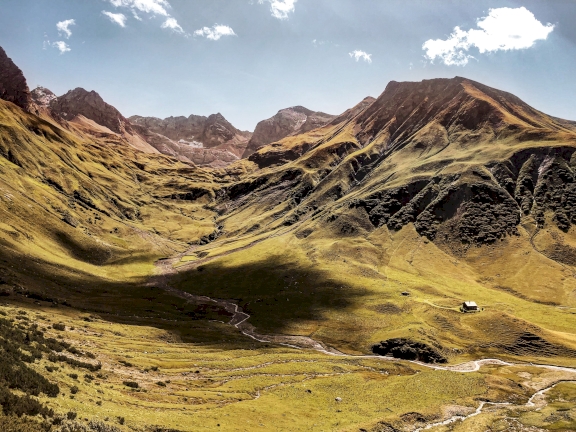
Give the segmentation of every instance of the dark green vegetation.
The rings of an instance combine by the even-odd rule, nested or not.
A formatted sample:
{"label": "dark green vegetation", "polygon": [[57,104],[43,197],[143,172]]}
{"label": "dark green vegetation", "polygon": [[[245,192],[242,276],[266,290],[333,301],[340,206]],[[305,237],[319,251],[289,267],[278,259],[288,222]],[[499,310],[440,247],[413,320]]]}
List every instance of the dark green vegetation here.
{"label": "dark green vegetation", "polygon": [[415,360],[427,363],[446,363],[447,360],[434,348],[421,343],[411,341],[403,338],[397,338],[384,341],[377,345],[373,345],[372,350],[373,353],[385,356],[391,354],[394,358],[398,358],[408,360]]}

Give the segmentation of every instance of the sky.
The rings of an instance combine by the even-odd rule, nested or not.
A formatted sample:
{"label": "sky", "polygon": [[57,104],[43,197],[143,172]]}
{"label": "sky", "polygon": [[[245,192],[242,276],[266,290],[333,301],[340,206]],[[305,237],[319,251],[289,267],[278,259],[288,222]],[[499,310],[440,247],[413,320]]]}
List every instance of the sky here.
{"label": "sky", "polygon": [[512,93],[544,113],[571,120],[576,119],[576,0],[523,1],[395,0],[0,0],[0,45],[23,71],[31,88],[41,85],[60,95],[76,87],[94,90],[126,116],[139,115],[161,117],[196,114],[207,115],[219,112],[239,129],[253,131],[258,121],[272,117],[278,110],[296,105],[337,115],[369,96],[379,97],[389,81],[418,81],[431,78],[463,76]]}

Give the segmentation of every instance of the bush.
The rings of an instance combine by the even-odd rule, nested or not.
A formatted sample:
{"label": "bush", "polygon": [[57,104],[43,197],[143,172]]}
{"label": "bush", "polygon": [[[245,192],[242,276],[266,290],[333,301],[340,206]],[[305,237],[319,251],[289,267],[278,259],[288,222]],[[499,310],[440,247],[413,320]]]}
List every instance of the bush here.
{"label": "bush", "polygon": [[60,323],[54,323],[52,326],[53,329],[60,331],[65,331],[66,328],[64,324]]}
{"label": "bush", "polygon": [[77,417],[77,413],[72,411],[69,411],[66,415],[67,419],[70,420],[75,420]]}
{"label": "bush", "polygon": [[162,387],[166,387],[166,383],[161,381],[160,381],[156,383],[157,385]]}
{"label": "bush", "polygon": [[46,424],[42,424],[32,419],[24,418],[25,417],[20,418],[12,415],[4,415],[0,417],[0,430],[3,432],[45,432],[50,430],[50,425]]}
{"label": "bush", "polygon": [[129,362],[124,360],[119,360],[119,363],[127,367],[131,367],[134,365]]}
{"label": "bush", "polygon": [[70,388],[70,392],[74,395],[78,393],[79,392],[79,388],[75,385]]}
{"label": "bush", "polygon": [[90,429],[95,432],[121,432],[120,429],[112,425],[109,425],[105,423],[100,421],[92,420],[89,424]]}
{"label": "bush", "polygon": [[137,382],[129,381],[124,381],[123,384],[128,387],[136,389],[137,388],[139,388],[139,384]]}
{"label": "bush", "polygon": [[15,415],[19,417],[23,415],[35,416],[39,414],[45,417],[51,417],[54,415],[54,411],[40,404],[37,400],[31,398],[27,395],[21,396],[13,395],[6,387],[0,387],[0,403],[4,415]]}
{"label": "bush", "polygon": [[70,373],[72,374],[67,375],[71,378],[75,380],[79,379],[78,378],[78,374],[74,373]]}

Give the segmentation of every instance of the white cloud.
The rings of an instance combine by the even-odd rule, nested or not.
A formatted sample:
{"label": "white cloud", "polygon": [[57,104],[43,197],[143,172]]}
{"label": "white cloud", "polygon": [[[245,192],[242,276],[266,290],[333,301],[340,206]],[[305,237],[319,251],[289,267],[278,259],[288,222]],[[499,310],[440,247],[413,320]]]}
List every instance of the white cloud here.
{"label": "white cloud", "polygon": [[178,33],[185,34],[184,30],[182,28],[178,23],[176,19],[172,17],[170,17],[166,19],[166,21],[160,26],[163,28],[170,29]]}
{"label": "white cloud", "polygon": [[373,55],[360,50],[356,50],[348,54],[358,62],[361,59],[368,63],[372,63],[372,61],[371,56]]}
{"label": "white cloud", "polygon": [[52,44],[53,47],[57,48],[60,52],[60,54],[63,54],[72,50],[70,48],[64,41],[57,41]]}
{"label": "white cloud", "polygon": [[266,1],[270,3],[270,9],[274,17],[281,20],[288,19],[290,13],[293,13],[295,9],[295,4],[298,0],[259,0],[260,5]]}
{"label": "white cloud", "polygon": [[72,34],[71,29],[70,31],[69,27],[76,24],[74,19],[70,19],[68,20],[63,21],[56,23],[56,27],[60,35],[66,37],[68,40]]}
{"label": "white cloud", "polygon": [[196,36],[206,37],[206,38],[214,41],[218,40],[223,36],[234,36],[236,35],[231,27],[225,25],[221,25],[215,24],[212,28],[206,27],[195,31],[194,34]]}
{"label": "white cloud", "polygon": [[[154,17],[157,16],[166,17],[160,28],[169,29],[180,34],[187,36],[189,36],[182,28],[174,17],[172,17],[168,11],[171,7],[170,3],[166,0],[107,0],[115,7],[122,7],[130,9],[133,16],[136,20],[143,21],[139,14],[140,13],[144,13],[149,14]],[[126,17],[124,17],[124,22],[126,21]],[[112,19],[107,13],[107,15]]]}
{"label": "white cloud", "polygon": [[125,27],[127,18],[124,14],[120,13],[114,13],[107,11],[102,11],[102,14],[106,16],[110,19],[110,21],[119,25],[122,27]]}
{"label": "white cloud", "polygon": [[171,7],[167,0],[108,0],[112,5],[116,7],[126,7],[131,8],[134,12],[138,11],[155,15],[170,16],[166,9]]}
{"label": "white cloud", "polygon": [[539,40],[545,40],[554,29],[554,25],[549,23],[545,25],[538,21],[532,13],[524,7],[516,8],[505,8],[490,9],[488,15],[477,20],[477,28],[466,31],[457,26],[446,40],[439,39],[426,41],[422,47],[426,52],[425,57],[432,61],[438,58],[447,65],[465,66],[471,58],[475,58],[467,52],[473,47],[477,48],[480,53],[525,49],[532,47]]}

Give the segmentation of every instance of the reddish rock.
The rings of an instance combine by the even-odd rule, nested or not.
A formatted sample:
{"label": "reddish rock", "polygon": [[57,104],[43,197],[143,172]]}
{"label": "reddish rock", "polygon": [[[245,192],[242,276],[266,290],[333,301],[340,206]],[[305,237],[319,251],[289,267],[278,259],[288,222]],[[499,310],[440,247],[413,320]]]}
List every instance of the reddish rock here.
{"label": "reddish rock", "polygon": [[34,104],[25,78],[22,72],[7,55],[5,51],[0,46],[0,99],[6,100],[15,104],[26,111],[34,111]]}
{"label": "reddish rock", "polygon": [[246,158],[259,149],[269,144],[291,135],[301,134],[325,125],[331,122],[336,116],[331,115],[320,112],[315,112],[301,106],[296,106],[281,110],[274,116],[258,123],[245,151],[242,157]]}
{"label": "reddish rock", "polygon": [[98,124],[104,126],[114,132],[120,134],[128,133],[134,134],[131,124],[118,110],[104,101],[99,94],[94,91],[89,92],[82,88],[76,88],[50,102],[50,108],[53,115],[69,121],[80,115],[92,120]]}

